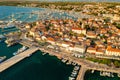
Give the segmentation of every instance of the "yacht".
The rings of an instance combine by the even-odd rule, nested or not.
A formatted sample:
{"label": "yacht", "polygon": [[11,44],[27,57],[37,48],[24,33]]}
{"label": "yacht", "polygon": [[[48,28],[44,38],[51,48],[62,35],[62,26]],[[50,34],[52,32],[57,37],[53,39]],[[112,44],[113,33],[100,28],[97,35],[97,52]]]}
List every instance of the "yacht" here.
{"label": "yacht", "polygon": [[6,58],[6,56],[2,56],[4,57],[0,57],[0,63],[4,61]]}
{"label": "yacht", "polygon": [[23,48],[18,49],[18,51],[13,53],[13,55],[16,55],[26,50],[28,48],[25,46],[21,47]]}
{"label": "yacht", "polygon": [[75,66],[74,69],[75,70],[79,70],[81,68],[79,66]]}
{"label": "yacht", "polygon": [[8,22],[8,24],[3,28],[14,28],[15,26],[13,22],[14,21],[12,21]]}
{"label": "yacht", "polygon": [[73,77],[69,77],[69,80],[75,80],[75,78]]}
{"label": "yacht", "polygon": [[120,77],[120,73],[118,73],[118,77]]}
{"label": "yacht", "polygon": [[94,73],[94,70],[92,70],[91,73]]}
{"label": "yacht", "polygon": [[62,61],[63,63],[68,62],[66,61],[68,60],[63,58]]}

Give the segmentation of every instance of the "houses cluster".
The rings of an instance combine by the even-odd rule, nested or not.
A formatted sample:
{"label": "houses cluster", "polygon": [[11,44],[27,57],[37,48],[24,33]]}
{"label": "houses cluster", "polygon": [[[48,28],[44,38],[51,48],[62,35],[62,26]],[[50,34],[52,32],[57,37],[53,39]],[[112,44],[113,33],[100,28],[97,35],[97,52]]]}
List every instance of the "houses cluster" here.
{"label": "houses cluster", "polygon": [[31,27],[31,28],[27,26],[25,27],[30,28],[26,36],[29,36],[39,42],[46,42],[52,45],[53,46],[58,46],[62,51],[62,49],[67,51],[75,53],[74,55],[78,57],[85,53],[94,55],[111,56],[120,56],[120,31],[115,25],[110,22],[104,22],[104,20],[100,18],[82,18],[84,19],[79,19],[75,21],[71,19],[59,20],[52,20],[40,21],[36,22],[36,25]]}
{"label": "houses cluster", "polygon": [[119,19],[120,15],[119,13],[120,9],[119,5],[117,5],[113,3],[109,4],[105,3],[99,3],[97,4],[93,4],[87,5],[89,4],[84,5],[81,11],[86,14],[94,15],[97,16],[107,18],[109,18],[116,21],[120,21],[120,17]]}

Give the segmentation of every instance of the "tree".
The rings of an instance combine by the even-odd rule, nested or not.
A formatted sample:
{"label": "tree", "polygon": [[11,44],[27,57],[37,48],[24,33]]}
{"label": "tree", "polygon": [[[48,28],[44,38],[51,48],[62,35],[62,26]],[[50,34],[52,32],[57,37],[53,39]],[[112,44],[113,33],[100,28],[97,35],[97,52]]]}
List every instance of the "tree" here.
{"label": "tree", "polygon": [[120,28],[120,24],[117,24],[117,26],[116,26],[119,30]]}
{"label": "tree", "polygon": [[120,62],[118,61],[114,61],[114,64],[116,67],[120,67]]}

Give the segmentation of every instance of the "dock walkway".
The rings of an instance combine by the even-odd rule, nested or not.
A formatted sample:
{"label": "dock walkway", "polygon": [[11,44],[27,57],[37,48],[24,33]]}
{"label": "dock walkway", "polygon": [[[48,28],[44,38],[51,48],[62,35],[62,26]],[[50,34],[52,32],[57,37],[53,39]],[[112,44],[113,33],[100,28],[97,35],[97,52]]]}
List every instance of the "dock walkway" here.
{"label": "dock walkway", "polygon": [[81,67],[76,80],[84,80],[84,76],[87,70],[88,70],[85,66],[81,66]]}
{"label": "dock walkway", "polygon": [[5,61],[0,64],[0,72],[1,72],[7,69],[13,65],[17,63],[27,57],[30,57],[28,56],[34,53],[34,52],[38,50],[38,48],[36,47],[32,47],[27,50],[15,56],[14,56],[11,58]]}

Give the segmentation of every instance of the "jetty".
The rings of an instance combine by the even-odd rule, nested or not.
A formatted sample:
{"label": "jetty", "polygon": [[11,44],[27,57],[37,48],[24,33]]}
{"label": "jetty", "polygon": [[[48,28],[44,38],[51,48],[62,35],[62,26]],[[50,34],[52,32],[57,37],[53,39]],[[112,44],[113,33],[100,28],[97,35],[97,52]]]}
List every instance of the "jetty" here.
{"label": "jetty", "polygon": [[80,70],[76,79],[77,80],[84,80],[84,76],[86,72],[88,69],[86,67],[82,66],[81,66]]}
{"label": "jetty", "polygon": [[27,57],[28,57],[38,50],[38,48],[36,47],[30,47],[29,49],[15,56],[14,56],[11,58],[5,61],[0,64],[0,72],[2,72],[15,64],[24,59]]}

